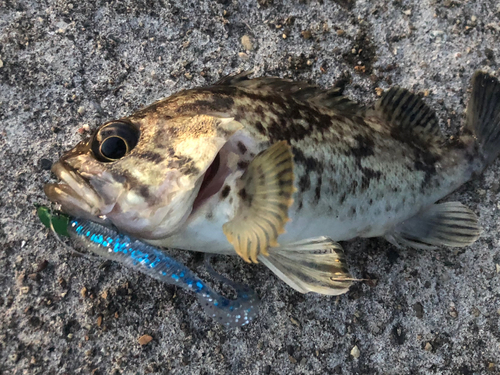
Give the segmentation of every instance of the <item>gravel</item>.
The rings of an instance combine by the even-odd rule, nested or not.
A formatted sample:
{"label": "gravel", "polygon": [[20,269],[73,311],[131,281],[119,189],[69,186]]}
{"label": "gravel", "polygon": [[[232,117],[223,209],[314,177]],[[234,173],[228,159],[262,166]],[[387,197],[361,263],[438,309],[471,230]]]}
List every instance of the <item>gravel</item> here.
{"label": "gravel", "polygon": [[[45,230],[34,215],[34,203],[48,204],[42,187],[51,177],[49,167],[60,155],[104,121],[124,116],[156,100],[186,88],[210,84],[227,74],[252,69],[256,75],[271,75],[306,80],[323,86],[342,85],[349,96],[366,104],[375,101],[380,91],[396,84],[425,94],[425,101],[436,111],[447,136],[455,134],[463,122],[470,78],[478,68],[499,75],[500,7],[496,1],[308,0],[289,2],[274,0],[221,0],[215,1],[127,0],[119,1],[17,0],[0,2],[0,289],[0,373],[11,374],[470,374],[499,373],[500,363],[500,241],[499,230],[500,161],[496,161],[482,176],[460,188],[449,199],[461,201],[479,215],[484,231],[477,243],[464,249],[441,249],[434,251],[399,250],[380,239],[360,240],[344,243],[351,273],[370,282],[357,282],[345,296],[300,295],[275,278],[264,266],[250,266],[235,258],[217,256],[216,268],[233,279],[254,285],[263,302],[258,320],[243,329],[225,330],[205,316],[193,295],[131,272],[113,263],[79,257],[65,249]],[[208,281],[201,255],[174,250],[175,255]]]}

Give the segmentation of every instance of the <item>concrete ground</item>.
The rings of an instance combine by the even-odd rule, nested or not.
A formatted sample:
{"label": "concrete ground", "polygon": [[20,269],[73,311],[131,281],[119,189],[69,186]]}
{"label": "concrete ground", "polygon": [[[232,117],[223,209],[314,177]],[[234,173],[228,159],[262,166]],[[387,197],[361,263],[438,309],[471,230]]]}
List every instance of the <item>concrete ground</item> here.
{"label": "concrete ground", "polygon": [[[34,216],[34,203],[47,204],[42,185],[50,179],[50,164],[102,122],[132,113],[140,107],[185,88],[209,84],[230,73],[253,68],[256,75],[274,75],[315,82],[325,87],[345,83],[346,94],[366,104],[376,100],[378,90],[397,84],[425,94],[425,101],[436,110],[446,135],[455,134],[463,122],[470,78],[478,68],[500,74],[500,7],[496,0],[370,0],[228,0],[208,1],[140,0],[134,1],[0,0],[0,374],[471,374],[500,374],[500,238],[499,231],[500,161],[496,161],[484,175],[462,187],[448,199],[464,202],[478,215],[484,231],[477,242],[468,248],[430,251],[398,250],[380,238],[344,243],[351,273],[370,282],[359,282],[341,298],[298,294],[261,266],[251,266],[236,258],[217,256],[217,268],[234,279],[253,285],[263,301],[259,319],[245,328],[228,331],[214,324],[203,312],[194,296],[110,263],[73,256],[55,240]],[[180,259],[209,281],[200,254],[173,252]],[[137,340],[146,334],[153,339],[144,346]]]}

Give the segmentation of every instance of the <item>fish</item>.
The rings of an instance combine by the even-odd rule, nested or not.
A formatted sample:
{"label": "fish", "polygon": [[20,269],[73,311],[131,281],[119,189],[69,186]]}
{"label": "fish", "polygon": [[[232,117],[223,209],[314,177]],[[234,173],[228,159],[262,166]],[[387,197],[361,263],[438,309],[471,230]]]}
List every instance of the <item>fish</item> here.
{"label": "fish", "polygon": [[240,256],[245,262],[264,264],[279,278],[299,293],[344,294],[357,279],[350,274],[341,242],[357,238],[383,237],[395,246],[429,250],[438,247],[465,247],[476,241],[481,233],[477,216],[461,202],[439,202],[463,184],[480,174],[500,154],[500,82],[490,74],[478,70],[471,79],[472,90],[461,135],[448,138],[443,135],[436,115],[420,96],[400,87],[391,87],[372,105],[362,105],[343,96],[339,88],[324,89],[312,84],[273,77],[252,78],[250,71],[228,76],[209,86],[184,90],[124,117],[104,123],[89,137],[64,154],[52,168],[59,182],[45,184],[46,196],[72,216],[111,226],[154,246]]}

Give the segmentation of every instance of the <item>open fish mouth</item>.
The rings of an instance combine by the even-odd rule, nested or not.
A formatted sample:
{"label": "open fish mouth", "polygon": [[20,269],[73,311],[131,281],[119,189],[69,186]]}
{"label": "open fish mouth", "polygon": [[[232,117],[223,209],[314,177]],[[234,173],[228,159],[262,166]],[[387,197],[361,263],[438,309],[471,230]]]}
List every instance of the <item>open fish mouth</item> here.
{"label": "open fish mouth", "polygon": [[228,176],[235,171],[235,165],[241,158],[235,154],[235,145],[228,141],[217,154],[210,165],[202,176],[202,182],[197,195],[193,203],[192,213],[194,213],[205,203],[216,194],[220,192],[223,187]]}
{"label": "open fish mouth", "polygon": [[193,213],[198,208],[204,204],[209,198],[217,193],[222,187],[227,176],[224,172],[224,166],[221,166],[221,157],[219,152],[214,160],[202,177],[202,183],[199,190],[197,195],[193,203]]}
{"label": "open fish mouth", "polygon": [[110,211],[112,207],[107,206],[101,197],[92,186],[90,182],[63,160],[53,165],[52,171],[61,182],[55,183],[49,183],[44,186],[44,191],[47,196],[52,202],[60,204],[65,212],[76,217],[90,219],[95,221],[99,221],[99,216],[104,215]]}

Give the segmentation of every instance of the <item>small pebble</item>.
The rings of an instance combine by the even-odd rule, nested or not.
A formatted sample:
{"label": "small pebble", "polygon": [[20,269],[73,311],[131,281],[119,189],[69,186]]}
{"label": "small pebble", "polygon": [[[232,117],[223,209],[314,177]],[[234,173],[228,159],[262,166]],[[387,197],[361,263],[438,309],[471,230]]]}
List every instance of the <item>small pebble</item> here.
{"label": "small pebble", "polygon": [[404,14],[408,16],[410,16],[412,13],[411,9],[403,11]]}
{"label": "small pebble", "polygon": [[414,311],[417,318],[422,319],[424,315],[424,311],[423,307],[421,303],[415,303],[413,306]]}
{"label": "small pebble", "polygon": [[87,288],[85,287],[83,287],[80,292],[80,293],[82,297],[82,298],[86,298],[87,294]]}
{"label": "small pebble", "polygon": [[2,60],[0,58],[0,68],[2,68],[4,64]]}
{"label": "small pebble", "polygon": [[380,97],[380,95],[381,97],[383,93],[383,89],[379,87],[378,87],[376,88],[375,89],[376,95]]}
{"label": "small pebble", "polygon": [[363,65],[358,65],[354,67],[355,71],[359,73],[365,73],[366,71],[366,67]]}
{"label": "small pebble", "polygon": [[345,34],[345,31],[341,29],[338,29],[336,32],[338,36],[341,36]]}
{"label": "small pebble", "polygon": [[36,272],[40,272],[47,268],[48,264],[48,261],[46,260],[44,260],[39,263],[38,264],[36,271]]}
{"label": "small pebble", "polygon": [[458,315],[458,313],[456,309],[454,308],[456,307],[450,307],[449,314],[451,316],[454,318],[456,318]]}
{"label": "small pebble", "polygon": [[99,328],[102,324],[102,322],[103,318],[102,315],[99,315],[97,319],[97,324]]}
{"label": "small pebble", "polygon": [[500,264],[496,264],[496,272],[499,273],[500,273]]}
{"label": "small pebble", "polygon": [[81,116],[85,114],[85,107],[81,106],[80,106],[77,111],[80,116],[81,114]]}
{"label": "small pebble", "polygon": [[50,170],[52,165],[52,161],[48,159],[44,158],[41,158],[39,161],[39,165],[42,170]]}
{"label": "small pebble", "polygon": [[151,342],[153,338],[149,335],[146,334],[146,335],[141,336],[138,340],[139,344],[142,346],[146,345],[150,342]]}
{"label": "small pebble", "polygon": [[245,52],[239,52],[238,55],[241,59],[246,61],[247,60],[249,59],[248,53],[247,55]]}
{"label": "small pebble", "polygon": [[351,356],[356,359],[360,357],[360,351],[358,347],[357,346],[357,345],[353,347],[350,353]]}
{"label": "small pebble", "polygon": [[108,293],[107,291],[103,291],[101,294],[101,298],[106,299],[107,299]]}
{"label": "small pebble", "polygon": [[84,125],[77,130],[77,131],[79,134],[83,134],[90,131],[90,126],[88,124],[84,124]]}
{"label": "small pebble", "polygon": [[311,38],[312,36],[312,32],[309,30],[305,30],[301,32],[302,37],[307,40]]}
{"label": "small pebble", "polygon": [[249,36],[248,35],[244,35],[241,39],[241,43],[245,49],[245,50],[252,51],[253,49],[253,45],[251,40]]}
{"label": "small pebble", "polygon": [[431,351],[432,349],[432,345],[428,342],[427,342],[424,349],[427,351]]}
{"label": "small pebble", "polygon": [[299,321],[296,319],[292,317],[290,317],[290,320],[292,324],[300,328],[300,326],[301,326]]}
{"label": "small pebble", "polygon": [[67,284],[66,280],[62,277],[59,277],[58,280],[59,285],[63,288],[66,288]]}

